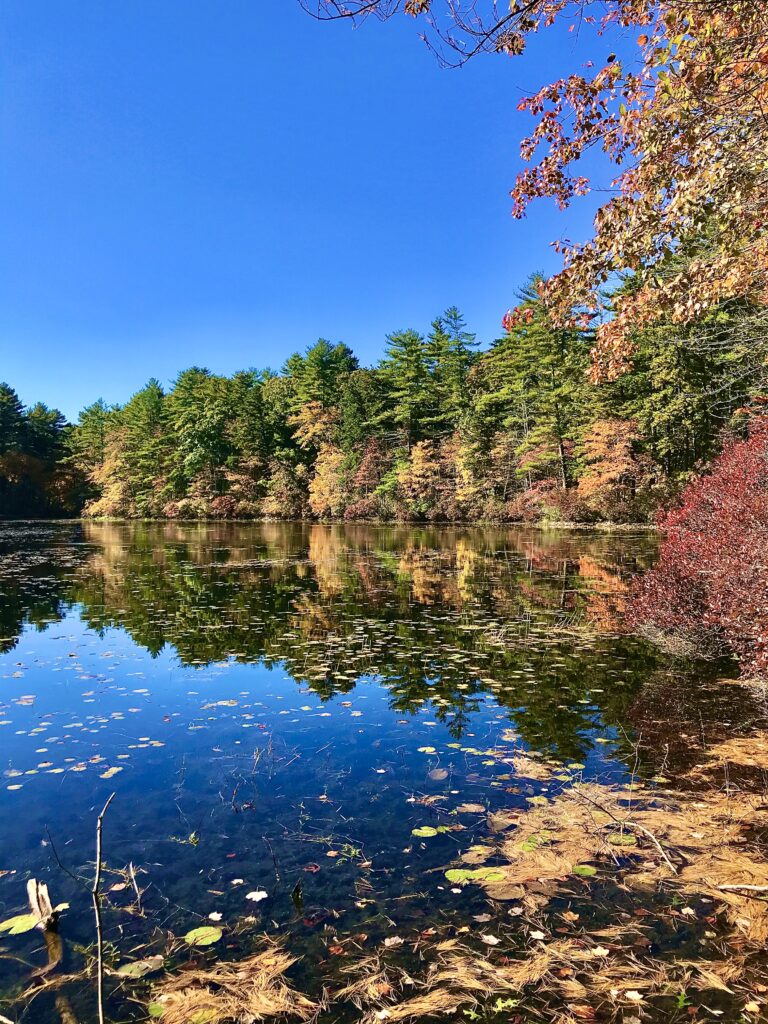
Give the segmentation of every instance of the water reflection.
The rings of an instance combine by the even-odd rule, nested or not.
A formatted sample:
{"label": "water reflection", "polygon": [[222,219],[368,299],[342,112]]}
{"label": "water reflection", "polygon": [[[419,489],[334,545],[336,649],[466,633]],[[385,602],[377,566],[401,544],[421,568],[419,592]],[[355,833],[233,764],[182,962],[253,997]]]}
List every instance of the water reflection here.
{"label": "water reflection", "polygon": [[[328,953],[327,928],[365,934],[374,946],[395,928],[421,930],[439,920],[463,928],[468,915],[484,909],[481,895],[441,887],[442,870],[463,850],[490,837],[485,813],[527,807],[549,784],[518,773],[513,757],[523,748],[558,759],[557,787],[582,777],[604,781],[624,777],[628,765],[653,777],[674,757],[684,758],[718,718],[740,714],[727,687],[711,692],[706,679],[722,669],[672,662],[622,629],[622,614],[633,576],[654,560],[655,539],[647,535],[317,525],[51,523],[0,525],[0,722],[5,760],[0,813],[19,822],[0,836],[0,912],[18,913],[27,877],[47,878],[71,908],[65,923],[72,950],[92,942],[91,900],[72,876],[92,871],[93,818],[113,787],[119,794],[110,812],[109,871],[136,863],[149,890],[147,919],[127,914],[125,887],[110,891],[108,934],[117,958],[132,948],[167,950],[167,940],[216,914],[228,927],[227,956],[248,952],[255,928],[280,937],[303,956],[309,987],[321,985],[312,968]],[[22,985],[17,963],[0,959],[0,989],[17,995]],[[113,1020],[145,1019],[146,1014],[115,991]],[[60,1022],[53,1004],[38,1001],[35,1021]],[[92,1008],[87,984],[75,993],[83,1021]],[[24,956],[36,958],[34,935],[17,946]],[[62,873],[49,845],[53,838],[71,874]],[[257,908],[246,900],[249,889],[270,894]]]}
{"label": "water reflection", "polygon": [[524,530],[458,529],[280,524],[155,524],[87,523],[3,528],[0,618],[4,649],[8,650],[26,622],[40,627],[61,618],[74,604],[87,627],[100,633],[117,626],[154,656],[170,645],[184,665],[203,665],[224,659],[284,665],[292,676],[323,698],[352,691],[359,676],[373,677],[388,687],[392,710],[412,713],[428,698],[455,737],[460,737],[484,693],[490,692],[513,713],[523,741],[570,759],[584,757],[590,731],[599,723],[621,726],[636,692],[657,662],[647,648],[621,635],[621,616],[630,578],[653,560],[655,544],[647,535],[560,533]]}

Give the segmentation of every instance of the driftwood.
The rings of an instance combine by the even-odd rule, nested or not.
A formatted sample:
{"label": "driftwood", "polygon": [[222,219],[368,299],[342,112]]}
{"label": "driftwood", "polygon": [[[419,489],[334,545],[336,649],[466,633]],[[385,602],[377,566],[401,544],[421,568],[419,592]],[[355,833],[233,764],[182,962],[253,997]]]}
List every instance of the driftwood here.
{"label": "driftwood", "polygon": [[[61,912],[68,908],[68,904],[60,904],[53,906],[46,883],[31,878],[27,884],[27,892],[30,911],[37,919],[37,927],[43,931],[48,960],[46,965],[32,972],[30,980],[36,982],[45,978],[61,965],[64,953],[63,941],[58,931],[58,923]],[[79,1024],[66,995],[60,994],[56,997],[55,1005],[60,1017],[62,1024]],[[43,981],[42,986],[63,984],[70,979],[62,976],[50,982]],[[29,993],[34,994],[40,991],[40,987],[35,986]],[[0,1024],[10,1024],[5,1017],[0,1017]]]}

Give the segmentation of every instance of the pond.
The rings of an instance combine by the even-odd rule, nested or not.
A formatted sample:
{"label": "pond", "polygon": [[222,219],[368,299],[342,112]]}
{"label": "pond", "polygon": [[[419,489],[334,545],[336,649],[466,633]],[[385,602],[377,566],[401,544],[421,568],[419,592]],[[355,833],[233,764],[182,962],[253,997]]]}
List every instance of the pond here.
{"label": "pond", "polygon": [[[353,958],[391,949],[409,972],[431,940],[464,935],[489,953],[515,945],[513,927],[537,935],[528,907],[494,903],[479,885],[453,884],[444,874],[468,849],[483,849],[508,814],[522,813],[575,782],[652,784],[681,767],[704,732],[739,711],[735,691],[721,698],[714,681],[734,668],[674,661],[624,629],[624,612],[633,577],[654,562],[657,540],[652,534],[280,524],[26,523],[0,523],[0,736],[2,740],[0,919],[26,912],[26,881],[46,881],[54,903],[69,903],[60,920],[61,962],[33,981],[29,977],[52,957],[39,930],[0,937],[0,1015],[48,1024],[94,1021],[94,920],[88,888],[94,873],[96,816],[114,792],[104,823],[104,912],[107,1020],[146,1020],[153,978],[136,982],[116,973],[127,963],[161,955],[168,970],[245,957],[270,935],[301,961],[290,972],[291,983],[316,1000]],[[361,1019],[353,1002],[326,1010],[329,1020]],[[200,926],[214,942],[205,949],[183,939]],[[454,1009],[462,1021],[476,1011]]]}

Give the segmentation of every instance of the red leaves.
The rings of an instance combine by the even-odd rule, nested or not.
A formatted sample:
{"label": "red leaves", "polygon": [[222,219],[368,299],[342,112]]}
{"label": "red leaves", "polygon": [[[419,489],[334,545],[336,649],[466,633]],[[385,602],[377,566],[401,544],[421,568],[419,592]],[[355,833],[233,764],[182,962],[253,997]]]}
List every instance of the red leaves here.
{"label": "red leaves", "polygon": [[509,333],[516,327],[523,325],[532,324],[534,317],[534,311],[533,306],[519,306],[513,310],[508,310],[502,319],[502,326],[505,331]]}
{"label": "red leaves", "polygon": [[765,415],[754,418],[748,439],[729,441],[713,465],[709,474],[694,481],[685,492],[681,506],[668,514],[661,524],[666,533],[658,565],[642,579],[632,613],[633,622],[693,641],[706,654],[728,649],[738,657],[745,672],[768,673],[768,419]]}

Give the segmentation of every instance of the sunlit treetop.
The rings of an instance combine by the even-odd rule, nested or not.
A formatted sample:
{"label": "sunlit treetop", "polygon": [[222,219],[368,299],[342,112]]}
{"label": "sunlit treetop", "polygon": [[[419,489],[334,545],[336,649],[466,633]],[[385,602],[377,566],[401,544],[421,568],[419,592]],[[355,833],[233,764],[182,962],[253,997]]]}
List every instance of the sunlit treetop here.
{"label": "sunlit treetop", "polygon": [[625,370],[632,355],[631,332],[661,318],[680,325],[691,322],[725,299],[740,296],[764,306],[768,295],[766,225],[768,198],[768,6],[763,0],[515,0],[509,5],[486,0],[302,0],[304,7],[320,18],[388,17],[406,13],[423,22],[425,39],[444,64],[458,66],[479,53],[521,54],[530,36],[560,21],[569,27],[588,23],[609,40],[611,31],[636,32],[634,53],[623,59],[602,49],[599,61],[549,84],[518,104],[538,120],[520,148],[528,166],[521,172],[512,191],[514,217],[522,217],[535,197],[552,197],[562,209],[597,186],[580,168],[579,160],[591,149],[602,151],[615,168],[608,199],[595,216],[593,237],[585,243],[557,242],[565,267],[541,289],[556,316],[569,319],[575,306],[593,314],[601,310],[601,290],[618,272],[634,272],[639,287],[615,301],[612,315],[597,328],[594,358],[596,376],[611,378]]}

